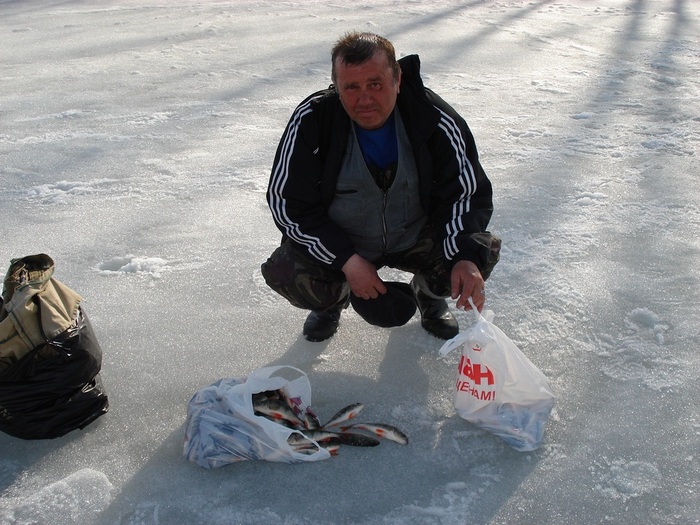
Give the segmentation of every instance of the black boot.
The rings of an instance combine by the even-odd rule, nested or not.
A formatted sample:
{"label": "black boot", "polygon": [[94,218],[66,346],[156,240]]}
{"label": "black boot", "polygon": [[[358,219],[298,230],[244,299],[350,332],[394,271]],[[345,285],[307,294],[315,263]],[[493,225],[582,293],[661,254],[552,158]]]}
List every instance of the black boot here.
{"label": "black boot", "polygon": [[311,342],[321,342],[333,336],[337,330],[342,310],[348,305],[347,301],[328,310],[312,310],[307,317],[303,326],[303,335],[305,339]]}
{"label": "black boot", "polygon": [[[459,334],[459,326],[454,316],[450,311],[448,306],[445,300],[441,298],[436,298],[430,295],[423,290],[424,284],[417,284],[415,276],[411,283],[411,287],[414,291],[416,302],[421,313],[421,324],[424,329],[436,337],[441,339],[448,340]],[[419,282],[425,282],[422,278],[418,278]]]}

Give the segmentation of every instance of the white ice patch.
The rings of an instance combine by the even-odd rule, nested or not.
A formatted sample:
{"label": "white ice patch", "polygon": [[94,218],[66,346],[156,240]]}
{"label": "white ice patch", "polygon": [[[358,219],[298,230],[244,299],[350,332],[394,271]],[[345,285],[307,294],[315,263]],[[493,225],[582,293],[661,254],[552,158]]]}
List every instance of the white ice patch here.
{"label": "white ice patch", "polygon": [[615,460],[603,467],[605,470],[601,475],[600,483],[595,488],[606,496],[615,499],[620,499],[624,501],[640,496],[655,489],[661,480],[661,475],[657,467],[650,463],[637,461]]}
{"label": "white ice patch", "polygon": [[115,257],[98,265],[98,270],[105,275],[124,274],[134,274],[149,275],[155,278],[160,278],[162,273],[170,269],[170,264],[167,260],[156,257],[147,257],[131,255],[127,255],[122,257]]}
{"label": "white ice patch", "polygon": [[77,119],[93,115],[95,111],[80,109],[71,109],[47,115],[35,116],[17,120],[20,122],[27,122],[40,121],[48,119],[58,120],[65,119]]}
{"label": "white ice patch", "polygon": [[546,82],[532,81],[531,84],[538,91],[549,93],[557,95],[566,95],[570,93],[568,90],[561,88],[563,87],[553,85]]}
{"label": "white ice patch", "polygon": [[22,498],[0,498],[0,522],[16,525],[42,524],[63,525],[82,523],[91,523],[111,503],[113,486],[104,473],[90,469],[82,469],[60,480],[50,484],[36,492],[30,492]]}
{"label": "white ice patch", "polygon": [[[625,321],[627,331],[616,340],[609,337],[603,337],[598,340],[596,353],[606,361],[601,367],[604,374],[612,379],[636,382],[657,391],[668,389],[683,383],[684,379],[681,371],[687,367],[676,356],[664,348],[665,334],[669,329],[669,325],[665,323],[653,312],[645,308],[636,308],[629,313]],[[653,337],[653,342],[648,341]]]}
{"label": "white ice patch", "polygon": [[49,184],[45,184],[32,187],[27,191],[26,196],[31,200],[37,200],[43,204],[66,204],[76,197],[94,195],[100,193],[104,194],[109,191],[109,186],[118,181],[111,179],[97,179],[88,181],[68,181],[64,180]]}
{"label": "white ice patch", "polygon": [[143,113],[139,113],[132,115],[128,117],[128,121],[132,124],[137,125],[149,125],[161,123],[165,122],[175,117],[177,115],[171,111],[165,111],[167,112]]}
{"label": "white ice patch", "polygon": [[596,192],[586,192],[581,194],[576,197],[575,204],[582,206],[589,206],[593,205],[598,204],[608,197],[604,193]]}
{"label": "white ice patch", "polygon": [[543,129],[534,129],[532,128],[524,130],[509,128],[504,132],[512,137],[523,138],[533,138],[548,137],[553,135],[549,130]]}

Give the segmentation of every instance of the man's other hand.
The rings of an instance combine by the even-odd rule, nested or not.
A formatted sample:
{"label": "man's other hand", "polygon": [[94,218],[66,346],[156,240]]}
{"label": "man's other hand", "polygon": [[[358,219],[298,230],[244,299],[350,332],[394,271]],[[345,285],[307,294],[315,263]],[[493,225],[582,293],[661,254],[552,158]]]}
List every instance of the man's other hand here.
{"label": "man's other hand", "polygon": [[355,254],[350,257],[342,268],[342,270],[353,293],[358,297],[365,299],[372,299],[377,298],[379,294],[385,294],[388,290],[378,275],[375,265],[371,263],[359,255]]}

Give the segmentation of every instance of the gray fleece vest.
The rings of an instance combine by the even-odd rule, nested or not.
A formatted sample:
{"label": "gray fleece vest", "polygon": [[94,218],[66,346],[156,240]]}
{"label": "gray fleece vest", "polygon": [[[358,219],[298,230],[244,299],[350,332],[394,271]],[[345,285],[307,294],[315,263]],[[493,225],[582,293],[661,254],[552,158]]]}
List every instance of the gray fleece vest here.
{"label": "gray fleece vest", "polygon": [[353,126],[351,128],[347,149],[336,186],[335,196],[328,211],[329,218],[338,225],[349,235],[358,254],[370,261],[374,261],[384,253],[394,253],[410,248],[415,244],[428,218],[421,207],[419,192],[418,176],[411,146],[397,108],[395,114],[398,145],[398,165],[394,181],[386,192],[378,187],[364,160]]}

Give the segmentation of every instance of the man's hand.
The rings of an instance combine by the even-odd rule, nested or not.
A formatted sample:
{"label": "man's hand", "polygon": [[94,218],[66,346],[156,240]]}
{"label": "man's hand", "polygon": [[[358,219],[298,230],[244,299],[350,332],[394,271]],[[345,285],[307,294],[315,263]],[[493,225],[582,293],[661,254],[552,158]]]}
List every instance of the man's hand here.
{"label": "man's hand", "polygon": [[342,268],[342,270],[352,291],[356,296],[364,299],[377,298],[379,294],[385,294],[387,289],[382,280],[379,278],[376,267],[371,263],[357,254],[350,257]]}
{"label": "man's hand", "polygon": [[471,309],[468,300],[470,296],[479,312],[482,312],[485,301],[484,282],[477,266],[472,261],[459,261],[454,266],[451,273],[451,298],[457,300],[456,307],[459,309]]}

